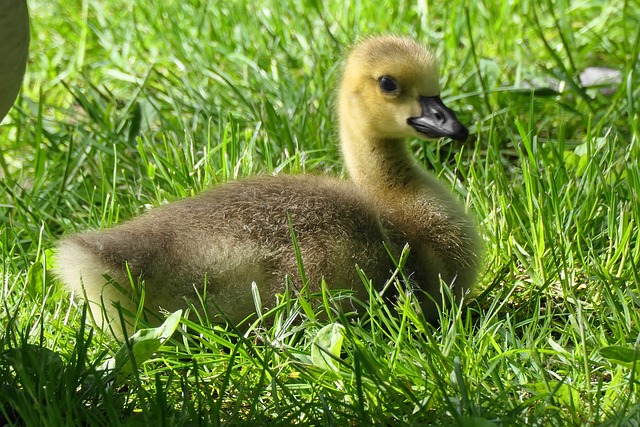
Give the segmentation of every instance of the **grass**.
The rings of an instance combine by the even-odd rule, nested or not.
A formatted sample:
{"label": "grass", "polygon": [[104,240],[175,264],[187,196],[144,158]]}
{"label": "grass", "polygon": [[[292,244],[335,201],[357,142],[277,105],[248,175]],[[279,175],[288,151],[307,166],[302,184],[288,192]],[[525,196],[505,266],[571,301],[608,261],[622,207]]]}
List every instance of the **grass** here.
{"label": "grass", "polygon": [[[0,314],[0,422],[12,425],[569,425],[637,425],[640,421],[639,385],[640,265],[640,139],[638,103],[640,96],[640,21],[634,1],[398,2],[257,2],[98,2],[33,0],[31,57],[21,97],[0,128],[0,240],[2,291]],[[382,32],[405,34],[434,45],[441,59],[443,96],[472,130],[472,144],[412,142],[417,159],[460,194],[478,220],[486,242],[486,266],[473,298],[440,314],[440,326],[427,325],[405,294],[393,309],[373,294],[362,319],[311,311],[307,299],[283,297],[272,327],[258,326],[247,336],[200,321],[183,320],[178,332],[124,380],[102,376],[100,366],[115,355],[120,345],[108,335],[84,325],[86,314],[47,272],[51,248],[60,235],[88,228],[106,227],[161,203],[194,194],[212,185],[244,176],[277,172],[343,174],[333,123],[333,89],[344,47],[361,35]],[[580,86],[579,74],[588,66],[607,66],[621,72],[613,94]],[[311,345],[319,339],[344,337],[329,362],[319,363]],[[323,328],[336,322],[344,327],[338,335]]]}

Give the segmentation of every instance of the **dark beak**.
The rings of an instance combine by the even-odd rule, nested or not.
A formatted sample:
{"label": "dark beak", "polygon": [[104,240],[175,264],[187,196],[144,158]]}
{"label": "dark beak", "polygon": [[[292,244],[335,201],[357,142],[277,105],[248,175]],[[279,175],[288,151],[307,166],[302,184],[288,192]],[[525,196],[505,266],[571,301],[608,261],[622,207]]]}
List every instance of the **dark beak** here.
{"label": "dark beak", "polygon": [[406,121],[419,132],[430,138],[448,137],[455,140],[461,141],[465,141],[469,134],[468,129],[459,122],[452,110],[444,105],[439,96],[426,97],[422,96],[419,100],[422,110],[422,116],[410,118]]}

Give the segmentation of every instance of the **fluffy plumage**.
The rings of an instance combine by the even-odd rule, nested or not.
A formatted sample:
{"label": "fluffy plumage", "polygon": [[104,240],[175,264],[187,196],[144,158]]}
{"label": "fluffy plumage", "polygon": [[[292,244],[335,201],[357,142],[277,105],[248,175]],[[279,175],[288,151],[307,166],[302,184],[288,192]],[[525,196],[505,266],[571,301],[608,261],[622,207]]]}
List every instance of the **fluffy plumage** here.
{"label": "fluffy plumage", "polygon": [[[111,321],[115,316],[112,300],[132,309],[134,305],[103,278],[104,273],[123,285],[128,283],[126,264],[134,278],[144,278],[146,307],[156,312],[160,307],[172,311],[185,305],[185,299],[195,302],[206,286],[207,301],[213,301],[236,323],[254,312],[250,283],[256,282],[265,306],[273,306],[276,293],[284,292],[287,275],[298,288],[301,283],[288,221],[296,234],[311,290],[318,290],[323,277],[330,287],[353,289],[359,298],[367,297],[355,266],[361,267],[379,288],[391,275],[394,268],[384,245],[397,255],[408,242],[412,250],[406,268],[427,316],[434,319],[435,309],[425,292],[439,302],[440,278],[451,284],[459,298],[473,285],[479,261],[480,241],[473,221],[446,187],[417,165],[403,140],[409,137],[431,138],[445,136],[466,140],[467,131],[440,101],[437,68],[433,54],[410,39],[377,36],[355,46],[347,59],[339,89],[338,112],[342,149],[351,180],[313,176],[292,176],[258,177],[220,185],[198,196],[171,203],[109,229],[82,233],[62,240],[57,249],[57,273],[70,289],[89,298],[95,318],[99,320],[101,298]],[[215,315],[214,303],[207,308]]]}

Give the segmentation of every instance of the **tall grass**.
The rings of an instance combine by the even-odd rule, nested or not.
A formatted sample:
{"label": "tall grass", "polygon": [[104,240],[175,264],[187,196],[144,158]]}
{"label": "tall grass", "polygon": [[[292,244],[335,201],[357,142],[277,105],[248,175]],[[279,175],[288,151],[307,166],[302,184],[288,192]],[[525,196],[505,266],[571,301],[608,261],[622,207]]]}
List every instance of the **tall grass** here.
{"label": "tall grass", "polygon": [[[31,55],[22,95],[0,129],[0,240],[2,291],[0,315],[0,421],[12,425],[263,425],[634,425],[640,422],[638,390],[639,301],[640,131],[638,126],[640,18],[634,1],[392,2],[227,2],[179,1],[152,2],[29,1],[32,21]],[[443,96],[471,128],[473,144],[411,142],[417,159],[462,197],[478,220],[486,242],[486,267],[476,291],[466,304],[441,312],[438,328],[426,323],[403,292],[397,308],[389,308],[374,293],[361,319],[330,312],[316,316],[303,296],[296,300],[286,295],[272,316],[274,326],[256,325],[247,336],[208,323],[207,319],[184,320],[179,332],[125,380],[113,382],[99,370],[120,346],[112,337],[85,324],[86,314],[48,273],[49,250],[62,234],[115,224],[148,208],[242,176],[276,173],[322,173],[344,175],[334,127],[333,90],[345,46],[370,33],[401,33],[433,45],[441,60]],[[313,362],[312,347],[323,326],[341,323],[344,341],[329,370]],[[595,65],[619,70],[619,81],[606,87],[582,87],[579,73]]]}

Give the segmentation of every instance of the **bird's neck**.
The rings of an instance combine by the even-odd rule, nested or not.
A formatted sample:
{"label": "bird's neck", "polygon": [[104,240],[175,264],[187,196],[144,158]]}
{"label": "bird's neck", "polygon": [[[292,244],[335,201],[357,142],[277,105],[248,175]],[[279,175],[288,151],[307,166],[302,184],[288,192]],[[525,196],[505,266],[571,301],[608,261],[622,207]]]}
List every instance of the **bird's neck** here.
{"label": "bird's neck", "polygon": [[418,166],[410,153],[405,140],[399,139],[382,139],[368,134],[360,129],[354,130],[342,124],[340,134],[342,145],[342,150],[348,173],[351,179],[361,188],[383,196],[388,192],[398,193],[415,191],[423,183],[425,173]]}

